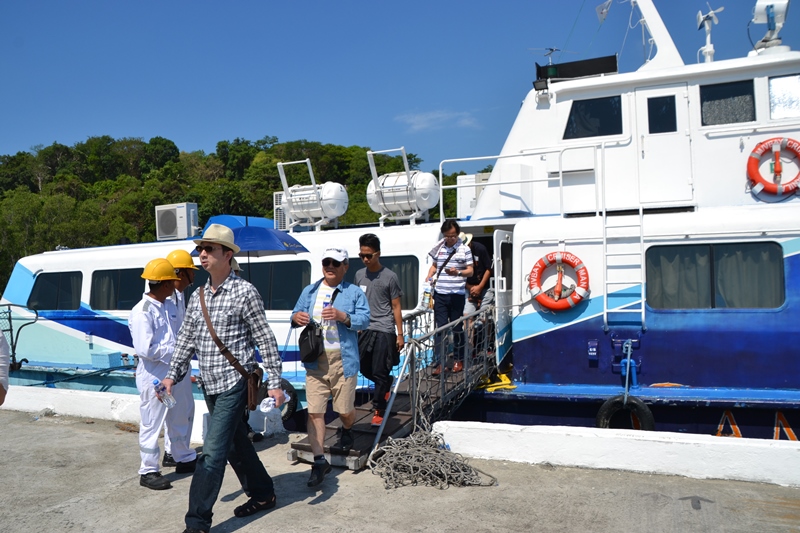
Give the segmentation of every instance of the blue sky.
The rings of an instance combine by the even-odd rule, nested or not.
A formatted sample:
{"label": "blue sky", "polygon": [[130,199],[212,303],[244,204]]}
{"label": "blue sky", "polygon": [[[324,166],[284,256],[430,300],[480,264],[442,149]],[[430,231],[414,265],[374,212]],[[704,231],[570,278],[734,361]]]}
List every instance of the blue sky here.
{"label": "blue sky", "polygon": [[[600,0],[518,1],[501,0],[309,1],[31,1],[0,3],[0,103],[0,154],[11,154],[55,142],[70,145],[96,135],[149,138],[157,135],[173,140],[181,150],[213,152],[218,141],[239,137],[255,141],[269,134],[283,141],[300,139],[383,150],[402,146],[423,158],[422,170],[437,168],[441,159],[498,154],[534,77],[534,62],[547,62],[538,48],[556,47],[575,52],[562,54],[561,62],[619,53],[622,71],[634,70],[643,60],[640,27],[627,32],[631,4],[615,0],[603,26],[594,12]],[[704,0],[655,0],[685,62],[693,63],[706,35],[696,27],[695,13],[708,10]],[[750,47],[746,29],[756,0],[720,0],[711,6],[725,5],[713,34],[717,59],[744,56]],[[800,49],[799,14],[790,10],[783,42]],[[752,40],[761,39],[767,27],[751,25]]]}

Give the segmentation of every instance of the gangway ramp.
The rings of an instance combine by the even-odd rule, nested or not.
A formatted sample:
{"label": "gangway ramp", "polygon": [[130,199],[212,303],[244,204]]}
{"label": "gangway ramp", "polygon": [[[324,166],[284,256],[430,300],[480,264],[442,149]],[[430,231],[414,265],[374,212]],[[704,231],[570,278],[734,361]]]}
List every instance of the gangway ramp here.
{"label": "gangway ramp", "polygon": [[[394,439],[405,437],[420,427],[427,429],[436,421],[448,418],[468,395],[494,367],[493,344],[486,334],[493,328],[472,327],[464,350],[465,354],[462,372],[447,371],[434,375],[434,345],[437,338],[445,348],[440,355],[446,367],[451,366],[457,334],[456,327],[474,324],[481,319],[485,325],[493,314],[493,308],[488,308],[431,331],[429,313],[418,311],[407,315],[404,319],[408,342],[404,351],[404,357],[393,387],[382,427],[372,427],[371,422],[373,414],[371,401],[356,407],[356,419],[353,426],[354,444],[348,453],[338,453],[334,449],[337,443],[341,421],[338,417],[325,426],[324,454],[331,465],[357,470],[366,466],[371,452],[390,437]],[[307,435],[302,440],[292,443],[287,458],[291,461],[313,462],[313,455]]]}

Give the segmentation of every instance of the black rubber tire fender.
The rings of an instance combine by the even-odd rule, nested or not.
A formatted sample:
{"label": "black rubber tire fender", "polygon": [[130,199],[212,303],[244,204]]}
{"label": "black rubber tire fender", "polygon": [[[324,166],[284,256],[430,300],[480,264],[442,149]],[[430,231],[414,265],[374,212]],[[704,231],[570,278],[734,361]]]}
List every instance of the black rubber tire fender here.
{"label": "black rubber tire fender", "polygon": [[619,411],[623,409],[629,411],[636,416],[639,421],[641,430],[648,431],[653,431],[655,428],[655,422],[653,414],[646,404],[639,398],[629,395],[626,404],[624,395],[618,395],[607,400],[603,403],[598,412],[596,418],[596,427],[601,428],[609,428],[611,418]]}
{"label": "black rubber tire fender", "polygon": [[[295,389],[289,381],[283,378],[281,380],[281,388],[289,395],[290,399],[288,402],[284,402],[284,404],[280,407],[282,420],[285,422],[293,416],[297,410],[298,402],[298,395]],[[259,391],[258,401],[259,405],[263,399],[267,397],[268,391],[268,384],[266,381],[261,384]]]}

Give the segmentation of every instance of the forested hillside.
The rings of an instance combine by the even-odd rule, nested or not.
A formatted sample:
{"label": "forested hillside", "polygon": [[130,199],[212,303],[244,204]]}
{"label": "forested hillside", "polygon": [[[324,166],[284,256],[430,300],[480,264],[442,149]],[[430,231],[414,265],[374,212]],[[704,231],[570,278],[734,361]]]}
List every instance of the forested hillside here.
{"label": "forested hillside", "polygon": [[[71,146],[55,143],[12,155],[0,155],[0,288],[4,286],[18,258],[63,246],[73,248],[155,240],[154,206],[182,202],[197,202],[201,227],[211,215],[230,214],[273,217],[273,192],[282,190],[276,163],[310,158],[317,182],[333,181],[346,185],[349,196],[349,210],[339,221],[340,226],[373,222],[379,217],[368,207],[365,191],[371,177],[365,147],[324,144],[302,140],[280,143],[277,138],[268,136],[256,141],[241,139],[217,142],[216,153],[183,152],[170,140],[157,136],[146,142],[139,138],[115,139],[109,136],[97,136]],[[402,158],[376,154],[378,174],[403,170]],[[309,183],[308,172],[302,164],[286,167],[289,184]],[[414,154],[408,154],[411,169],[419,168],[422,161]],[[455,210],[455,202],[447,201],[448,213]],[[445,178],[445,183],[456,183],[454,174]]]}

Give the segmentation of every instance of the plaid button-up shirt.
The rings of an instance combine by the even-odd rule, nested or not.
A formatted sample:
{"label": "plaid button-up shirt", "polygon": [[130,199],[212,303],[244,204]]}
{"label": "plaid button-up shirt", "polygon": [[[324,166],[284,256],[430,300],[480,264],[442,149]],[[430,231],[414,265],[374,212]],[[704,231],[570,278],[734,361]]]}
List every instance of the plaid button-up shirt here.
{"label": "plaid button-up shirt", "polygon": [[[250,283],[232,274],[212,292],[209,279],[205,286],[205,298],[211,321],[218,336],[248,372],[256,368],[255,347],[258,346],[270,389],[280,388],[281,370],[281,361],[274,335],[266,319],[262,300],[256,288]],[[219,350],[207,327],[200,304],[199,291],[195,291],[189,300],[184,321],[179,333],[167,378],[180,381],[188,372],[192,355],[197,354],[201,377],[206,394],[212,395],[224,392],[233,387],[242,377]]]}

